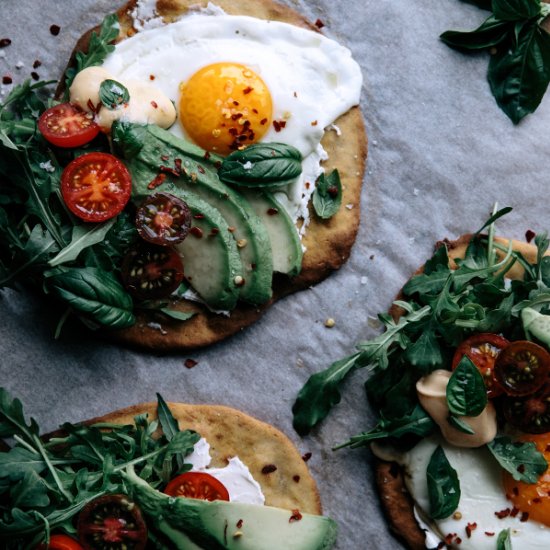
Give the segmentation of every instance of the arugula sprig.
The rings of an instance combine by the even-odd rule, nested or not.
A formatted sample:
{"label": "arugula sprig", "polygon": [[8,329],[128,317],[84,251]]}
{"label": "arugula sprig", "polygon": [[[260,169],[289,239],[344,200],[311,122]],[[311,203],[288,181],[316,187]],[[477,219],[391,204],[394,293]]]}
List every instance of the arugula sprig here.
{"label": "arugula sprig", "polygon": [[469,0],[474,5],[493,12],[478,28],[470,32],[454,31],[447,31],[440,36],[441,40],[454,49],[467,53],[488,50],[491,54],[487,76],[492,93],[498,105],[515,124],[519,123],[526,115],[535,111],[542,99],[550,81],[550,33],[540,25],[550,13],[550,5],[537,0]]}
{"label": "arugula sprig", "polygon": [[[166,402],[158,395],[158,421],[150,421],[146,415],[136,416],[134,425],[103,424],[87,425],[63,424],[63,434],[44,442],[39,436],[39,427],[32,418],[27,422],[20,400],[11,397],[5,389],[0,388],[0,437],[13,437],[15,444],[6,452],[0,453],[0,546],[7,548],[33,547],[47,537],[51,529],[60,528],[68,532],[74,532],[73,517],[91,500],[106,493],[125,493],[124,472],[128,467],[135,468],[140,477],[157,489],[175,475],[191,468],[184,460],[201,436],[190,430],[180,430]],[[159,422],[163,430],[163,436],[157,437]]]}

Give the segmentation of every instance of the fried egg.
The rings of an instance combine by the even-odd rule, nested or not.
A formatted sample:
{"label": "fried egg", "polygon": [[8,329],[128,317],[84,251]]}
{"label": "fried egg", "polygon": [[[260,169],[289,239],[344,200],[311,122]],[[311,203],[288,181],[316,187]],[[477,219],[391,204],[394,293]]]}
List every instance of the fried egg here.
{"label": "fried egg", "polygon": [[122,41],[102,64],[116,81],[148,82],[163,92],[176,106],[178,120],[169,128],[172,133],[191,140],[208,150],[225,155],[242,146],[259,141],[287,143],[297,148],[304,158],[302,178],[288,189],[286,205],[294,219],[307,216],[307,201],[321,172],[320,161],[327,157],[320,143],[326,127],[359,102],[362,80],[361,70],[348,49],[316,32],[279,22],[262,20],[246,16],[234,16],[211,10],[189,14],[163,27],[146,29]]}
{"label": "fried egg", "polygon": [[[404,468],[406,485],[416,504],[418,516],[425,519],[429,510],[429,501],[426,477],[426,468],[437,445],[441,445],[450,464],[456,471],[460,482],[461,496],[457,510],[447,519],[426,521],[426,527],[437,534],[439,540],[447,539],[450,547],[462,550],[495,550],[497,537],[502,530],[510,529],[512,548],[524,550],[540,550],[550,548],[550,528],[539,521],[550,522],[550,506],[548,502],[543,506],[536,502],[529,507],[528,503],[533,497],[520,495],[528,488],[532,495],[538,494],[548,480],[548,475],[542,475],[541,484],[527,485],[516,482],[505,476],[488,449],[484,447],[474,449],[453,447],[437,437],[431,437],[423,440],[411,450],[400,457],[398,461]],[[431,548],[438,545],[433,543],[434,536],[428,532],[427,547]],[[539,511],[538,522],[530,516],[538,505]],[[512,502],[509,498],[517,490],[517,494]],[[538,497],[550,498],[547,492]]]}

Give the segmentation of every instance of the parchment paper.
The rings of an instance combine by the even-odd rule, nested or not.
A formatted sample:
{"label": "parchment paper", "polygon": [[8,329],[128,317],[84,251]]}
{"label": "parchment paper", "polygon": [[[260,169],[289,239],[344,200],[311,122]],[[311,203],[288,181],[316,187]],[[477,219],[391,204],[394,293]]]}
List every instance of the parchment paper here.
{"label": "parchment paper", "polygon": [[[29,295],[6,291],[0,294],[0,383],[20,399],[46,432],[66,420],[78,421],[138,402],[154,400],[158,391],[168,400],[196,403],[219,403],[235,407],[283,429],[303,452],[312,452],[310,466],[318,482],[326,514],[336,519],[340,526],[338,550],[400,548],[388,532],[375,491],[369,453],[365,450],[330,451],[332,446],[373,425],[363,389],[366,373],[358,372],[345,384],[342,402],[312,435],[301,440],[291,429],[291,404],[308,376],[353,351],[355,343],[377,333],[373,319],[378,311],[385,311],[406,279],[431,253],[435,240],[477,230],[490,212],[495,201],[515,208],[498,226],[501,234],[523,239],[526,230],[542,231],[549,228],[546,195],[548,187],[550,98],[546,98],[536,113],[515,127],[497,107],[486,83],[487,55],[464,56],[446,47],[437,37],[446,29],[474,29],[488,14],[459,0],[367,0],[352,2],[328,0],[299,0],[289,3],[313,20],[320,19],[326,24],[323,32],[347,45],[363,68],[365,80],[361,101],[370,140],[368,165],[362,201],[362,223],[350,262],[319,286],[278,302],[258,323],[223,344],[189,354],[158,356],[117,347],[78,327],[72,327],[56,341],[52,336],[56,320],[43,303]],[[0,51],[0,75],[9,74],[19,83],[29,76],[35,59],[43,63],[36,71],[42,78],[59,78],[77,37],[120,4],[106,0],[2,0],[0,7],[0,38],[9,37],[13,45]],[[183,365],[188,357],[199,362],[192,370]],[[58,36],[53,36],[49,29],[53,23],[62,27]],[[337,323],[331,330],[323,325],[329,316]]]}

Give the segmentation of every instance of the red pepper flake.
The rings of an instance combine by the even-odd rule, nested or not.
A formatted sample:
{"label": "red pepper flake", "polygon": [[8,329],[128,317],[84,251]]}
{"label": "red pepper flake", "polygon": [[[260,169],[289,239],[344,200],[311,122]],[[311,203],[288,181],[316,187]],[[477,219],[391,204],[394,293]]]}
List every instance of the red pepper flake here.
{"label": "red pepper flake", "polygon": [[204,159],[207,160],[209,159],[211,155],[210,154],[207,150],[204,155]]}
{"label": "red pepper flake", "polygon": [[35,60],[33,64],[33,68],[35,68],[35,69],[41,66],[42,64],[43,63],[39,60]]}
{"label": "red pepper flake", "polygon": [[1,39],[0,40],[0,48],[4,48],[10,45],[12,41],[8,38],[3,38]]}
{"label": "red pepper flake", "polygon": [[300,480],[300,476],[298,475],[294,475],[293,477],[293,481],[296,483],[298,483]]}
{"label": "red pepper flake", "polygon": [[210,236],[213,236],[218,235],[220,231],[219,228],[215,227],[213,227],[210,232]]}
{"label": "red pepper flake", "polygon": [[265,475],[275,472],[277,469],[277,467],[276,466],[272,464],[267,464],[269,465],[266,465],[262,468],[261,473]]}
{"label": "red pepper flake", "polygon": [[33,71],[32,73],[31,71],[31,76],[33,80],[38,81],[40,78],[39,74],[37,72]]}
{"label": "red pepper flake", "polygon": [[328,194],[332,197],[334,198],[335,197],[338,195],[338,188],[335,186],[329,186],[327,189]]}
{"label": "red pepper flake", "polygon": [[471,538],[471,534],[477,527],[477,523],[473,522],[474,523],[468,523],[466,526],[465,530],[468,538]]}
{"label": "red pepper flake", "polygon": [[169,173],[177,177],[178,177],[181,175],[181,171],[179,171],[176,169],[162,165],[158,169],[162,172]]}
{"label": "red pepper flake", "polygon": [[267,214],[270,216],[277,215],[279,212],[280,211],[276,208],[270,208],[267,210]]}
{"label": "red pepper flake", "polygon": [[235,121],[238,120],[243,117],[243,114],[241,113],[236,113],[232,115],[231,116],[231,120]]}
{"label": "red pepper flake", "polygon": [[60,32],[61,29],[59,25],[54,24],[50,26],[50,32],[53,36],[57,36]]}
{"label": "red pepper flake", "polygon": [[178,158],[177,157],[174,161],[174,165],[177,172],[178,171],[180,174],[182,170],[182,160]]}
{"label": "red pepper flake", "polygon": [[441,550],[445,548],[446,544],[443,541],[439,543],[437,547],[437,550]]}
{"label": "red pepper flake", "polygon": [[315,22],[315,26],[320,29],[324,27],[325,25],[322,20],[318,19]]}
{"label": "red pepper flake", "polygon": [[454,542],[456,545],[460,545],[462,541],[462,539],[460,537],[456,536],[454,540]]}
{"label": "red pepper flake", "polygon": [[194,215],[194,219],[203,219],[206,217],[202,214],[198,213]]}
{"label": "red pepper flake", "polygon": [[184,365],[186,368],[190,369],[196,366],[198,363],[196,360],[189,358],[185,360]]}
{"label": "red pepper flake", "polygon": [[299,510],[300,509],[293,509],[292,512],[292,514],[289,519],[289,523],[290,523],[302,520],[302,515]]}
{"label": "red pepper flake", "polygon": [[197,168],[199,173],[204,174],[205,174],[205,169],[200,165],[198,165]]}
{"label": "red pepper flake", "polygon": [[241,91],[244,93],[242,94],[246,95],[252,92],[253,90],[253,88],[249,86]]}
{"label": "red pepper flake", "polygon": [[254,108],[253,107],[252,111],[254,114],[258,114],[258,110]]}
{"label": "red pepper flake", "polygon": [[495,512],[495,516],[500,519],[501,519],[505,518],[509,516],[511,512],[511,510],[510,508],[506,508],[506,509],[499,511]]}
{"label": "red pepper flake", "polygon": [[242,528],[242,527],[244,523],[243,519],[239,519],[237,523],[236,522],[236,526],[238,529]]}
{"label": "red pepper flake", "polygon": [[158,108],[158,106],[157,102],[156,102],[153,100],[150,102],[153,108],[156,109]]}
{"label": "red pepper flake", "polygon": [[522,512],[520,519],[520,522],[527,522],[529,518],[529,513],[527,512]]}
{"label": "red pepper flake", "polygon": [[273,123],[274,128],[276,132],[279,132],[286,127],[286,121],[283,120],[279,121],[274,120]]}
{"label": "red pepper flake", "polygon": [[493,532],[485,531],[485,535],[491,537],[495,536],[495,532]]}
{"label": "red pepper flake", "polygon": [[536,235],[534,231],[530,230],[527,230],[525,234],[526,241],[529,243],[531,242]]}
{"label": "red pepper flake", "polygon": [[520,464],[517,468],[517,471],[520,473],[524,473],[525,471],[525,466],[524,464]]}
{"label": "red pepper flake", "polygon": [[310,452],[306,452],[303,456],[302,454],[302,459],[304,462],[308,462],[311,458],[312,457],[312,453]]}
{"label": "red pepper flake", "polygon": [[310,189],[311,185],[311,184],[309,181],[305,183],[305,187],[306,189]]}
{"label": "red pepper flake", "polygon": [[520,510],[518,508],[514,507],[513,507],[510,513],[511,518],[512,517],[516,517],[518,514]]}
{"label": "red pepper flake", "polygon": [[11,76],[9,75],[4,75],[2,78],[2,84],[7,85],[12,83],[13,81]]}
{"label": "red pepper flake", "polygon": [[203,236],[203,232],[201,228],[194,226],[190,228],[190,233],[197,238],[202,238]]}
{"label": "red pepper flake", "polygon": [[316,120],[315,120],[311,122],[311,126],[316,126],[318,125],[318,121]]}
{"label": "red pepper flake", "polygon": [[151,81],[155,80],[156,76],[155,78],[155,75],[151,74],[150,73],[149,78]]}
{"label": "red pepper flake", "polygon": [[152,190],[160,186],[166,179],[166,174],[158,174],[148,185],[148,189]]}
{"label": "red pepper flake", "polygon": [[519,490],[517,486],[515,486],[512,491],[515,496],[518,496],[519,494]]}

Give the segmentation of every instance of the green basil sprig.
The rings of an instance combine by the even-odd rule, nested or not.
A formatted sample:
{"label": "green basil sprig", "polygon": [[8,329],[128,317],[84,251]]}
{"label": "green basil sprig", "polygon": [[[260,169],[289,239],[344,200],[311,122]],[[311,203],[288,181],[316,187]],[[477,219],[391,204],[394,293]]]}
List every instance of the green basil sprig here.
{"label": "green basil sprig", "polygon": [[521,481],[525,483],[536,483],[541,475],[546,471],[548,464],[543,454],[539,452],[533,442],[513,442],[509,437],[496,437],[487,447],[502,467],[511,474],[516,481]]}
{"label": "green basil sprig", "polygon": [[487,1],[469,2],[485,9],[490,9],[494,12],[481,26],[470,32],[448,31],[439,36],[447,45],[465,53],[487,49],[492,54],[489,62],[488,79],[491,90],[499,106],[515,124],[528,114],[534,112],[540,103],[550,81],[550,34],[541,26],[541,22],[550,14],[550,7],[539,0],[493,0],[489,8]]}
{"label": "green basil sprig", "polygon": [[129,92],[127,88],[119,82],[111,79],[106,79],[100,84],[99,97],[103,106],[110,110],[115,110],[120,107],[129,102],[130,98]]}
{"label": "green basil sprig", "polygon": [[240,151],[235,151],[224,159],[217,173],[221,181],[229,185],[239,186],[249,188],[259,188],[268,190],[277,189],[288,185],[296,179],[302,172],[302,156],[299,150],[290,145],[279,143],[260,143],[251,145]]}
{"label": "green basil sprig", "polygon": [[339,210],[342,198],[342,188],[339,173],[335,168],[329,175],[321,174],[316,183],[316,187],[312,197],[312,203],[317,216],[323,219],[329,219]]}
{"label": "green basil sprig", "polygon": [[447,386],[446,393],[447,401],[450,411],[453,415],[466,416],[478,416],[485,408],[487,404],[487,391],[481,374],[469,357],[465,355],[460,361],[450,378]]}
{"label": "green basil sprig", "polygon": [[441,446],[437,446],[430,459],[427,469],[427,475],[428,493],[430,505],[430,516],[434,519],[443,519],[448,517],[457,509],[461,496],[460,486],[456,470],[450,464]]}

